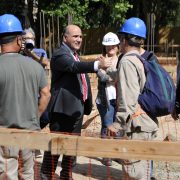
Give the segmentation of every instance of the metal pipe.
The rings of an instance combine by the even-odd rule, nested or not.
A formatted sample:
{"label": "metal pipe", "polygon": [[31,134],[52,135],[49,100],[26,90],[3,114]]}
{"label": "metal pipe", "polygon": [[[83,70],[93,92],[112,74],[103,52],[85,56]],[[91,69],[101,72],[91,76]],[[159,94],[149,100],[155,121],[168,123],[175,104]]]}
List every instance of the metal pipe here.
{"label": "metal pipe", "polygon": [[54,52],[55,45],[54,32],[55,34],[54,29],[54,16],[52,14],[52,35],[53,45],[52,48]]}
{"label": "metal pipe", "polygon": [[41,49],[43,45],[42,38],[42,16],[41,18],[42,13],[40,11],[39,15],[40,21],[40,47]]}
{"label": "metal pipe", "polygon": [[58,42],[58,47],[60,44],[60,38],[59,25],[59,17],[57,15],[57,30]]}
{"label": "metal pipe", "polygon": [[42,11],[43,17],[43,29],[44,33],[43,31],[44,37],[44,48],[46,51],[46,36],[45,23],[45,18],[44,11]]}
{"label": "metal pipe", "polygon": [[48,27],[49,41],[49,57],[51,60],[52,54],[51,41],[51,34],[50,27],[51,29],[50,24],[50,19],[48,19]]}

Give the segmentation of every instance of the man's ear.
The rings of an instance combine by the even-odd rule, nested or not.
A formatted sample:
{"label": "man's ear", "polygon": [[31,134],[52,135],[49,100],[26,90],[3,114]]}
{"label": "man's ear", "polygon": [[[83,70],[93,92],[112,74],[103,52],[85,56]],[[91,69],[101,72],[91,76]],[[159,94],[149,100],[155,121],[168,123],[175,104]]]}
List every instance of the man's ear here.
{"label": "man's ear", "polygon": [[17,43],[20,48],[21,48],[22,44],[22,36],[17,36]]}
{"label": "man's ear", "polygon": [[67,35],[64,34],[63,37],[63,41],[66,42],[67,40]]}
{"label": "man's ear", "polygon": [[128,41],[124,38],[122,42],[123,42],[123,44],[127,45],[128,43]]}

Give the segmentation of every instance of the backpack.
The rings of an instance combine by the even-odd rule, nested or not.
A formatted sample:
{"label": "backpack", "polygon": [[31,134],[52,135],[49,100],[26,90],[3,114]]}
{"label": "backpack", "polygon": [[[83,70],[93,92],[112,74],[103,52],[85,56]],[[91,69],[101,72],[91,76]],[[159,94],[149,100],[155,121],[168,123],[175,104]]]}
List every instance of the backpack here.
{"label": "backpack", "polygon": [[169,74],[158,62],[157,58],[154,54],[153,52],[148,52],[149,54],[145,60],[143,57],[136,54],[128,54],[130,55],[134,55],[138,57],[141,61],[143,63],[146,77],[146,81],[142,92],[139,96],[138,98],[138,102],[141,106],[141,107],[149,116],[154,117],[158,117],[167,115],[172,113],[175,107],[176,89],[172,79]]}

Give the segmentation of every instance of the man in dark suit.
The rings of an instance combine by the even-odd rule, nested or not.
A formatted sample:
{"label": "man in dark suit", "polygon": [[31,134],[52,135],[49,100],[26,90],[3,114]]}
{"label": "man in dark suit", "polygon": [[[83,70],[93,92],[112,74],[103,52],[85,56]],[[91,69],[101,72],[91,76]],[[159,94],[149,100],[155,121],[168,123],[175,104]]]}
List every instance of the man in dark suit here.
{"label": "man in dark suit", "polygon": [[[88,102],[88,94],[91,95],[88,81],[89,81],[87,74],[83,74],[85,73],[96,72],[100,68],[108,68],[111,64],[110,60],[106,60],[101,56],[94,62],[80,62],[77,52],[80,48],[82,43],[82,34],[81,30],[78,26],[74,25],[68,25],[64,32],[62,45],[54,53],[51,62],[52,77],[51,82],[51,90],[52,96],[48,107],[49,111],[50,119],[50,130],[53,131],[64,132],[73,134],[80,135],[81,131],[82,124],[84,112],[86,110],[86,114],[90,113],[92,107],[86,107],[86,104],[92,104],[90,103],[85,103]],[[41,170],[42,179],[51,179],[56,168],[59,156],[52,156],[50,152],[45,152]],[[67,180],[72,179],[72,167],[73,157],[64,155],[61,164],[62,170],[60,174],[60,179]]]}

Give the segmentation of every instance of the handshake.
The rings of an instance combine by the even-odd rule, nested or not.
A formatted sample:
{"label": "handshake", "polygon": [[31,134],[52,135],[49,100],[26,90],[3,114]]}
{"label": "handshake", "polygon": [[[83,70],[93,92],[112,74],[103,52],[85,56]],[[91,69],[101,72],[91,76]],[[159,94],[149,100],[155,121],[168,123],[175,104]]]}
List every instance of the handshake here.
{"label": "handshake", "polygon": [[98,66],[99,69],[104,69],[105,70],[111,66],[112,66],[112,62],[111,59],[103,57],[104,56],[99,56],[97,59],[98,63],[99,61]]}

